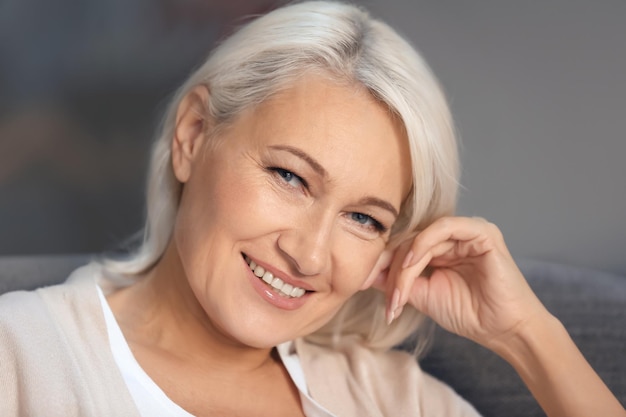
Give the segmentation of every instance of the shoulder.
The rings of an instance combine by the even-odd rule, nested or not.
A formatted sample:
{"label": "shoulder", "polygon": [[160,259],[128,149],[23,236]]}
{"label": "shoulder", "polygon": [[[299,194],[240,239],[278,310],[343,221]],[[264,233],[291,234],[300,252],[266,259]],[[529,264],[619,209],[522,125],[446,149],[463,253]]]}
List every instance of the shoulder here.
{"label": "shoulder", "polygon": [[[449,416],[478,416],[477,412],[453,390],[442,382],[422,371],[415,357],[403,351],[395,350],[384,351],[374,350],[355,343],[336,350],[299,341],[297,348],[310,390],[319,396],[327,398],[330,403],[344,401],[348,398],[362,404],[369,404],[363,415],[395,415],[428,416],[444,415]],[[376,414],[370,410],[375,409],[380,410]]]}
{"label": "shoulder", "polygon": [[[96,287],[97,270],[91,265],[76,270],[65,283],[28,292],[22,291],[7,293],[0,297],[0,415],[14,415],[13,410],[28,409],[39,415],[119,415],[120,409],[133,409],[129,395],[119,388],[123,383],[108,347],[108,336]],[[94,410],[109,410],[100,414]]]}
{"label": "shoulder", "polygon": [[94,274],[95,270],[93,265],[88,265],[73,272],[65,283],[30,291],[15,291],[0,295],[0,330],[35,336],[40,333],[35,330],[53,329],[52,323],[57,320],[66,318],[72,313],[76,314],[87,306],[97,306],[97,293]]}
{"label": "shoulder", "polygon": [[[2,370],[5,376],[13,372],[18,372],[28,367],[51,363],[52,355],[61,353],[73,342],[73,330],[80,322],[88,319],[89,315],[84,306],[97,306],[97,294],[95,284],[82,269],[82,279],[32,291],[18,291],[6,293],[0,296],[0,356],[2,364]],[[90,296],[91,290],[96,296]],[[57,363],[62,357],[56,357]],[[76,272],[71,277],[77,278]]]}

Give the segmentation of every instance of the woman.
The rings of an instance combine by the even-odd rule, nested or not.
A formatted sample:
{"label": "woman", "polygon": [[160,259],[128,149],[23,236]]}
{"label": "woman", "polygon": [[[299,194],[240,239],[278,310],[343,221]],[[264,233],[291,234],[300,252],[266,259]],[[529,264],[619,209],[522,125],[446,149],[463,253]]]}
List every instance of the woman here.
{"label": "woman", "polygon": [[549,416],[624,415],[624,410],[584,360],[559,322],[538,302],[512,260],[497,228],[484,220],[453,217],[458,174],[456,145],[447,103],[425,63],[395,32],[355,7],[335,3],[309,2],[284,7],[254,21],[222,43],[175,96],[154,149],[148,191],[148,217],[143,245],[126,260],[111,260],[81,268],[62,286],[1,297],[3,415],[62,415],[189,416],[220,415],[324,416],[477,415],[476,411],[445,385],[422,372],[412,356],[389,349],[418,330],[425,314],[446,328],[494,350],[514,366]]}

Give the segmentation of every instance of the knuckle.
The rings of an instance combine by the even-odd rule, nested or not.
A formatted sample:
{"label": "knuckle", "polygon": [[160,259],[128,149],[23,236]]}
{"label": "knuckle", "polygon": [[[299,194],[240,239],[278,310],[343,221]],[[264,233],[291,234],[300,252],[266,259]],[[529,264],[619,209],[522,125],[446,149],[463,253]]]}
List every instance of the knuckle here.
{"label": "knuckle", "polygon": [[495,239],[499,241],[503,241],[504,240],[502,231],[501,230],[496,224],[489,222],[487,224],[489,234]]}

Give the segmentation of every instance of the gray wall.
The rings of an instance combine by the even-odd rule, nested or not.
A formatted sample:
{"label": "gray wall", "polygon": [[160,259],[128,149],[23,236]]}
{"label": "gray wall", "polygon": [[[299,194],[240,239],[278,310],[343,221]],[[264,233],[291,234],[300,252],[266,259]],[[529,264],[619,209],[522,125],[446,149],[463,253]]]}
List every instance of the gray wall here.
{"label": "gray wall", "polygon": [[449,96],[463,143],[463,186],[459,208],[462,214],[486,217],[501,227],[514,256],[548,259],[626,274],[626,1],[584,1],[553,0],[545,2],[503,1],[447,1],[371,0],[363,2],[371,11],[402,31],[422,52],[440,78]]}
{"label": "gray wall", "polygon": [[[365,0],[360,2],[411,39],[438,74],[450,98],[463,143],[464,173],[459,212],[488,218],[502,228],[514,256],[540,258],[626,273],[626,163],[626,23],[626,4],[623,0],[526,2],[522,1],[453,1]],[[145,150],[164,100],[220,33],[220,19],[266,7],[271,1],[258,0],[256,5],[235,10],[200,8],[201,2],[129,0],[111,2],[58,0],[53,7],[43,0],[7,0],[0,8],[0,225],[0,254],[98,251],[109,247],[140,227]]]}

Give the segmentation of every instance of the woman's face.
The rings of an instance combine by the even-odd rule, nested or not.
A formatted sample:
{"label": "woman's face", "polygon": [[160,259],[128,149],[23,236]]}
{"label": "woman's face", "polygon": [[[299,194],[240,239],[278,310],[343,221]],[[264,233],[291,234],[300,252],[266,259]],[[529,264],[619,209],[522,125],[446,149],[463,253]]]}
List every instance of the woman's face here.
{"label": "woman's face", "polygon": [[411,184],[409,151],[401,124],[361,87],[341,85],[310,74],[294,86],[242,115],[220,134],[214,145],[206,145],[207,138],[191,125],[185,128],[185,117],[180,117],[176,138],[189,152],[173,150],[175,174],[184,183],[173,241],[189,285],[212,326],[224,335],[248,346],[267,347],[311,333],[329,321],[346,300],[369,283],[368,277],[385,247],[389,233]]}

